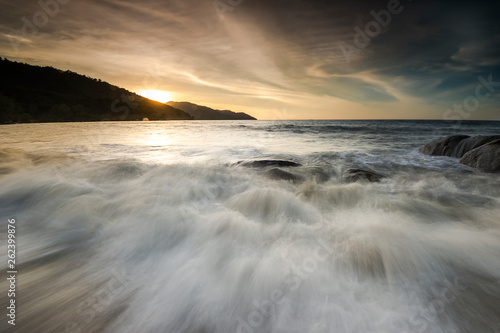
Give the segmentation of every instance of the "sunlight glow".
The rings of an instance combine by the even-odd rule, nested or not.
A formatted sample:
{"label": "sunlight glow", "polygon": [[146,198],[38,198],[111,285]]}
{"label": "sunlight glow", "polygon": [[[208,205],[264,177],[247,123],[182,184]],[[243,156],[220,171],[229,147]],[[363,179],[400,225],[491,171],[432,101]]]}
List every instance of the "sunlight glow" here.
{"label": "sunlight glow", "polygon": [[138,94],[149,99],[164,103],[171,101],[172,99],[171,93],[166,91],[156,90],[142,90],[136,93]]}

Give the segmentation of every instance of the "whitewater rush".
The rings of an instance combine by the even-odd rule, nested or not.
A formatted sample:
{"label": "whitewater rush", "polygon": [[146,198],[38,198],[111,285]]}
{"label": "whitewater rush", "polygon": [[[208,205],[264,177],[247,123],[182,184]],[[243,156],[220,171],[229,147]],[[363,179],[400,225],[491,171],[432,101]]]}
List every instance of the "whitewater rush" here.
{"label": "whitewater rush", "polygon": [[8,233],[8,243],[7,247],[8,251],[7,255],[8,257],[8,269],[7,274],[10,276],[6,279],[9,281],[8,298],[10,299],[8,304],[7,311],[7,316],[11,319],[7,322],[12,325],[15,325],[16,315],[16,307],[15,303],[16,301],[15,297],[16,287],[16,275],[17,273],[15,265],[16,254],[15,237],[15,219],[8,219],[7,229]]}

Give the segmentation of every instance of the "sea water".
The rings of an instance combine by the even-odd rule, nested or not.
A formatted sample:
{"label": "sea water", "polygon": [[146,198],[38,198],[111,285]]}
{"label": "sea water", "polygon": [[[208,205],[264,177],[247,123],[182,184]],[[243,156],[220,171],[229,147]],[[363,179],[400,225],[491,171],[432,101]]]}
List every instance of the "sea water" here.
{"label": "sea water", "polygon": [[[500,134],[500,122],[378,121],[174,121],[170,122],[112,122],[0,125],[0,240],[7,245],[7,219],[16,220],[16,327],[7,324],[6,310],[2,310],[2,327],[17,332],[179,332],[183,333],[240,332],[500,332],[500,175],[485,174],[458,163],[458,158],[424,156],[417,149],[432,139],[453,134],[484,135]],[[279,168],[297,177],[290,181],[268,176],[270,167],[247,167],[237,162],[254,159],[289,160],[302,166]],[[380,182],[347,181],[343,174],[350,168],[369,169],[385,176]],[[8,307],[7,281],[1,280],[0,308]],[[3,276],[7,271],[7,246],[2,246],[0,265]]]}

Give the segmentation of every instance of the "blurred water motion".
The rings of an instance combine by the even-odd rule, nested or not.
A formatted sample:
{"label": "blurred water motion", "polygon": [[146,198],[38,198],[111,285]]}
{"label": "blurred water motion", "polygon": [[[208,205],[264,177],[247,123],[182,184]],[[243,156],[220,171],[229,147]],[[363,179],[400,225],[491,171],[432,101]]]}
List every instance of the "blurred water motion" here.
{"label": "blurred water motion", "polygon": [[[18,316],[14,332],[434,332],[494,332],[500,330],[500,179],[497,175],[483,174],[458,164],[455,158],[423,156],[415,149],[432,139],[457,132],[443,122],[379,121],[223,122],[154,122],[0,125],[2,140],[0,152],[0,209],[4,231],[8,218],[17,218]],[[280,168],[286,173],[267,173],[271,167],[246,168],[235,163],[254,158],[291,160],[301,166]],[[342,176],[345,168],[368,168],[387,176],[378,182],[347,182]],[[470,123],[463,123],[460,134],[499,134],[499,123]],[[2,270],[6,272],[6,252],[2,251]],[[0,300],[6,307],[7,295],[3,291]],[[278,179],[291,173],[298,178]],[[8,290],[5,279],[0,289]],[[4,315],[1,327],[7,327]]]}

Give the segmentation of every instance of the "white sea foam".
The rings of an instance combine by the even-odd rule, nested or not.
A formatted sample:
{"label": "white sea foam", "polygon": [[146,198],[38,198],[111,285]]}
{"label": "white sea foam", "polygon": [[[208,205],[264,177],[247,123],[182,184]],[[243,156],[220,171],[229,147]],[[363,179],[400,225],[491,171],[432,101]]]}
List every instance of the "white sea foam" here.
{"label": "white sea foam", "polygon": [[[158,123],[133,130],[130,124],[116,124],[104,142],[75,142],[68,139],[78,124],[64,132],[64,125],[50,140],[50,150],[32,149],[31,142],[6,142],[1,152],[0,215],[18,220],[19,332],[414,332],[490,332],[500,328],[500,180],[498,176],[472,172],[451,159],[423,157],[405,145],[403,153],[380,154],[370,148],[344,153],[320,152],[323,142],[316,142],[317,149],[306,153],[291,148],[278,154],[267,148],[267,140],[285,146],[281,138],[266,139],[252,147],[249,137],[260,135],[254,127],[232,146],[223,143],[200,152],[200,137],[192,140],[172,131],[172,123]],[[304,177],[299,182],[267,179],[264,168],[247,168],[233,165],[240,159],[258,157],[291,158],[303,166],[284,170]],[[340,176],[346,167],[369,166],[388,176],[377,183],[348,182]],[[215,142],[231,135],[231,125],[211,125],[204,133],[206,141]],[[142,139],[159,133],[163,125],[171,137],[166,138],[170,145],[149,144]],[[179,132],[196,134],[201,129],[196,122],[191,129],[185,124]],[[313,177],[320,171],[328,177]],[[160,156],[167,151],[170,160]]]}

